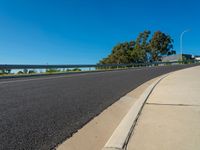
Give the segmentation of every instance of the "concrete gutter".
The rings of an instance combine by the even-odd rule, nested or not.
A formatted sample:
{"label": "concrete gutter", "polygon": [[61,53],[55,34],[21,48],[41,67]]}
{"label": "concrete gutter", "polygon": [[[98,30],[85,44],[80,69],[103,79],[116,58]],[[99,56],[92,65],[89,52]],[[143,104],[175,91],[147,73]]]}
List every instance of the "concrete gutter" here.
{"label": "concrete gutter", "polygon": [[[163,76],[157,80],[147,88],[144,92],[131,108],[124,118],[123,118],[121,122],[116,129],[110,138],[105,145],[102,150],[124,150],[126,147],[132,133],[134,127],[142,109],[146,101],[158,83],[168,75],[164,75],[166,76]],[[126,98],[130,98],[131,97],[127,95],[122,98],[128,99]]]}

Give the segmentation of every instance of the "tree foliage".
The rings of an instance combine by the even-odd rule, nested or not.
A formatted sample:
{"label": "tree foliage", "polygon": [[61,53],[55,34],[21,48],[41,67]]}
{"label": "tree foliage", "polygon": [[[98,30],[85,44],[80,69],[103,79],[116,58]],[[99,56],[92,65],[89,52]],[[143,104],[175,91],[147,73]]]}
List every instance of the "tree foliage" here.
{"label": "tree foliage", "polygon": [[153,61],[157,61],[159,60],[159,56],[165,55],[169,54],[171,50],[173,47],[173,41],[169,35],[165,35],[167,34],[160,32],[162,31],[159,31],[155,32],[151,40],[150,41],[149,45],[150,47],[150,51],[152,58]]}
{"label": "tree foliage", "polygon": [[118,64],[137,63],[141,63],[145,62],[158,61],[161,56],[175,54],[175,51],[171,49],[173,49],[173,39],[168,35],[160,31],[155,32],[150,39],[151,33],[150,31],[145,31],[140,33],[136,39],[129,42],[120,43],[115,46],[114,47],[110,55],[100,61],[100,64]]}

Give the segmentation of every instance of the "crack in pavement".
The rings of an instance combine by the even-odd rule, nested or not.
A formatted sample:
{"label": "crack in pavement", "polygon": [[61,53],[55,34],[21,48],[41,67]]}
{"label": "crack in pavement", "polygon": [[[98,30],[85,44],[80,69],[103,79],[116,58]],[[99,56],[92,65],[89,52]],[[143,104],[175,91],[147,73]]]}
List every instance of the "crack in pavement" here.
{"label": "crack in pavement", "polygon": [[152,105],[157,105],[170,106],[194,106],[199,107],[200,105],[188,104],[168,104],[154,103],[147,103],[145,104]]}

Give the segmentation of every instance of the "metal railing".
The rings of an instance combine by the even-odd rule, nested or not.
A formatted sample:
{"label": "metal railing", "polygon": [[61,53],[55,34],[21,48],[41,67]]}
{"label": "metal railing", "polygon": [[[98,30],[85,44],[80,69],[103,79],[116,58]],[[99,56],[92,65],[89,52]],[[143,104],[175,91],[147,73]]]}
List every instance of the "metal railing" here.
{"label": "metal railing", "polygon": [[116,68],[125,67],[129,68],[134,67],[153,66],[167,65],[180,64],[186,64],[199,63],[199,61],[195,61],[194,60],[190,61],[180,61],[166,62],[162,62],[144,63],[140,63],[122,64],[102,64],[90,65],[92,64],[86,65],[31,65],[17,64],[19,65],[11,64],[0,64],[0,70],[18,69],[59,69],[63,68],[67,69],[72,68],[95,68],[99,69],[110,68]]}
{"label": "metal railing", "polygon": [[117,68],[118,67],[134,67],[151,66],[165,65],[180,64],[186,64],[199,63],[200,61],[196,61],[192,60],[193,61],[180,61],[166,62],[162,62],[144,63],[140,63],[122,64],[102,64],[90,65],[92,64],[86,65],[25,65],[17,64],[19,65],[11,64],[0,64],[0,70],[17,69],[53,69],[58,68],[56,69],[63,68],[100,68],[113,67]]}
{"label": "metal railing", "polygon": [[200,61],[175,61],[171,62],[161,62],[145,63],[141,63],[121,64],[106,64],[86,65],[27,65],[4,64],[0,64],[0,79],[14,78],[23,77],[43,76],[50,75],[58,75],[76,73],[80,72],[83,73],[90,72],[109,71],[123,69],[132,69],[140,67],[144,67],[161,66],[180,65],[183,64],[195,64],[199,63],[200,65]]}

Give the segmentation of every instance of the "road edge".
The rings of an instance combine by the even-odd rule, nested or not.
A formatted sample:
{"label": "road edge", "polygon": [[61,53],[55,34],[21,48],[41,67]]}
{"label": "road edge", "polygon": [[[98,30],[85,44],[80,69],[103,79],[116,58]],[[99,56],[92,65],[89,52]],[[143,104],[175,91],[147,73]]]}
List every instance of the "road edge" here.
{"label": "road edge", "polygon": [[[113,133],[112,135],[105,145],[102,150],[123,150],[127,145],[131,135],[136,123],[139,116],[142,110],[145,103],[150,95],[154,89],[159,83],[161,81],[169,75],[170,74],[167,74],[162,76],[150,85],[143,93],[135,103],[130,109]],[[126,95],[122,98],[130,97],[131,96]]]}

